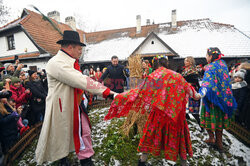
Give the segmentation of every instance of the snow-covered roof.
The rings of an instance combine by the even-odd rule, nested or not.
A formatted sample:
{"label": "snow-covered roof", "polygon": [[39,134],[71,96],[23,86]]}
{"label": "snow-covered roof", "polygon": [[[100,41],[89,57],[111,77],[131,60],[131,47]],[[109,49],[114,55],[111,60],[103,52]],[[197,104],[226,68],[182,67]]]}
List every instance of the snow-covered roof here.
{"label": "snow-covered roof", "polygon": [[[197,20],[193,20],[179,21],[176,23],[178,24],[177,29],[173,30],[171,27],[171,23],[166,23],[151,25],[150,27],[144,26],[142,29],[144,28],[142,35],[136,36],[139,35],[130,33],[136,30],[134,29],[127,29],[111,30],[108,32],[96,32],[90,35],[100,34],[95,36],[89,36],[88,39],[94,39],[97,41],[88,44],[86,48],[84,54],[84,61],[86,62],[109,61],[113,55],[117,55],[120,60],[125,60],[142,44],[143,40],[147,40],[147,36],[152,32],[153,32],[167,45],[181,58],[184,58],[188,56],[199,57],[205,57],[207,48],[212,47],[218,47],[225,56],[226,57],[250,57],[250,37],[243,33],[237,29],[232,25],[212,22],[210,19],[201,19]],[[129,33],[124,33],[127,31]]]}
{"label": "snow-covered roof", "polygon": [[195,57],[205,57],[207,48],[212,47],[218,47],[225,56],[226,57],[239,57],[250,56],[250,38],[235,28],[231,26],[232,27],[226,26],[222,26],[218,27],[218,25],[213,23],[209,20],[204,20],[197,22],[191,22],[186,25],[181,27],[176,34],[169,34],[165,32],[158,34],[158,36],[176,52],[182,57],[192,56]]}
{"label": "snow-covered roof", "polygon": [[114,55],[118,56],[119,60],[123,60],[127,59],[130,55],[136,48],[145,38],[144,37],[138,38],[133,38],[135,39],[128,37],[122,37],[120,38],[103,41],[95,44],[90,44],[86,46],[84,56],[84,62],[101,61],[110,61],[112,56]]}

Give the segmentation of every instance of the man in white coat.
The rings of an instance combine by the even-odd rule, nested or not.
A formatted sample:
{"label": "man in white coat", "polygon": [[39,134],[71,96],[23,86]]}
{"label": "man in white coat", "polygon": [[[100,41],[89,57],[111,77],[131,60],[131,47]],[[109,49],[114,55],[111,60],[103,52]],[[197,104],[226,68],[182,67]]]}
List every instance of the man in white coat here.
{"label": "man in white coat", "polygon": [[[49,60],[46,69],[48,81],[48,95],[46,99],[46,105],[45,116],[36,151],[36,159],[39,165],[45,161],[55,161],[61,159],[65,160],[69,153],[75,150],[80,161],[81,165],[93,165],[91,158],[94,153],[91,141],[91,134],[89,120],[86,114],[82,110],[80,105],[82,97],[83,90],[86,90],[93,94],[101,95],[105,98],[109,95],[114,95],[114,92],[110,91],[110,89],[95,81],[80,72],[78,61],[82,53],[82,47],[86,45],[80,42],[80,38],[78,32],[74,31],[64,31],[63,38],[56,43],[61,44],[61,48],[55,56]],[[68,165],[65,161],[63,165]]]}

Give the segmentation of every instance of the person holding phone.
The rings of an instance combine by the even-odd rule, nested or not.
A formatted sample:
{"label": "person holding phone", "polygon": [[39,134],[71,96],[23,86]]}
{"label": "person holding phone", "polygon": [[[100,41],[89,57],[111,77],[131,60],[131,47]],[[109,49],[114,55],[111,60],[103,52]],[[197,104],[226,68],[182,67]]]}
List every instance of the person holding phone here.
{"label": "person holding phone", "polygon": [[[15,66],[13,64],[11,63],[5,63],[4,65],[5,69],[5,73],[3,78],[6,79],[6,78],[15,77],[19,77],[21,70],[24,66],[24,65],[19,63],[19,59],[16,59],[17,58],[15,57],[16,60],[15,61]],[[16,66],[17,66],[16,68],[14,67]]]}

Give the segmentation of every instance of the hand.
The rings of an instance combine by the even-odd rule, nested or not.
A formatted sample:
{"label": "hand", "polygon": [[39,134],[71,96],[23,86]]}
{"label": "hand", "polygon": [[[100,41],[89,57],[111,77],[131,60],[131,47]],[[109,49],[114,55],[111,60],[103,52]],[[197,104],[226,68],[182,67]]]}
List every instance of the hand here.
{"label": "hand", "polygon": [[25,66],[22,64],[18,64],[18,65],[16,70],[20,70]]}
{"label": "hand", "polygon": [[120,93],[115,93],[114,95],[114,99],[118,94]]}
{"label": "hand", "polygon": [[16,67],[19,63],[20,62],[18,58],[15,62]]}
{"label": "hand", "polygon": [[196,100],[200,100],[202,97],[200,93],[198,93],[196,94],[194,99]]}
{"label": "hand", "polygon": [[6,81],[6,83],[12,82],[10,81],[12,80],[8,78],[4,80]]}
{"label": "hand", "polygon": [[26,89],[25,92],[26,94],[30,94],[30,90],[28,89]]}

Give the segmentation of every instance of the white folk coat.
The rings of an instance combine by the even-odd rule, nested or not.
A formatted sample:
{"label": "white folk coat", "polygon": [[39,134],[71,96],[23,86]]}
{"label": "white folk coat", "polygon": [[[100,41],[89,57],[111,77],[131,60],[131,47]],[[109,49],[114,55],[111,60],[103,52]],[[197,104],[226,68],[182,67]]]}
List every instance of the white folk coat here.
{"label": "white folk coat", "polygon": [[73,121],[74,99],[74,88],[86,90],[94,94],[101,95],[108,88],[99,83],[94,81],[80,72],[74,68],[75,59],[60,51],[54,57],[50,59],[46,67],[49,91],[46,100],[46,105],[45,116],[37,147],[36,152],[36,159],[39,165],[40,164],[45,161],[54,161],[62,158],[66,156],[71,152],[75,150],[74,146],[73,131]]}

